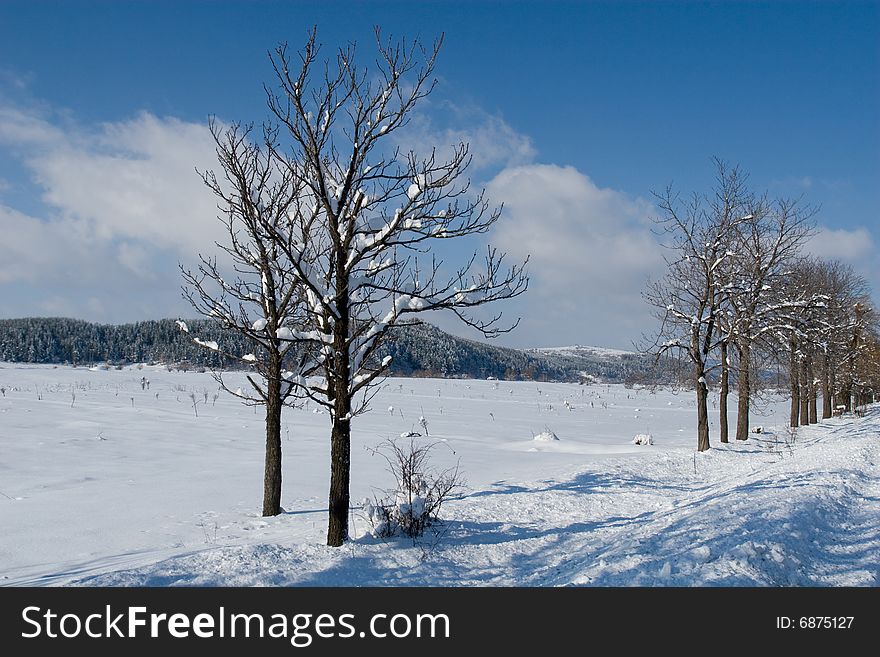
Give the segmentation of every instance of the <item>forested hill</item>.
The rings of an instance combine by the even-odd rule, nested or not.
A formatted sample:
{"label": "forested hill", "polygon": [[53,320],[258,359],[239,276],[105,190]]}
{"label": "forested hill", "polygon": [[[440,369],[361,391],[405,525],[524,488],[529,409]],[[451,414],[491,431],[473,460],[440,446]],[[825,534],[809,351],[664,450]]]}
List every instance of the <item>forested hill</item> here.
{"label": "forested hill", "polygon": [[[429,324],[414,324],[398,327],[379,356],[392,355],[391,375],[575,381],[591,376],[599,380],[618,381],[643,375],[649,367],[646,358],[626,352],[608,354],[600,351],[523,351],[467,340],[448,334]],[[105,325],[64,318],[0,319],[0,360],[14,362],[89,365],[100,363],[122,364],[153,362],[186,367],[234,367],[236,362],[227,362],[216,352],[200,347],[170,319],[119,325]],[[217,341],[226,352],[240,356],[253,350],[239,334],[221,329],[216,323],[205,320],[187,320],[191,334],[205,340]]]}

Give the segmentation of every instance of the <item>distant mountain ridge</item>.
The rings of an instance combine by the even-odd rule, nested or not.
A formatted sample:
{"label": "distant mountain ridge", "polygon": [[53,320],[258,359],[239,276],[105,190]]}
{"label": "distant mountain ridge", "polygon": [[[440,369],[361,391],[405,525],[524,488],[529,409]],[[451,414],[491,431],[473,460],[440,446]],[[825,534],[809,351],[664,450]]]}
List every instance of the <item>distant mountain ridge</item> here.
{"label": "distant mountain ridge", "polygon": [[577,357],[606,357],[611,358],[634,355],[638,352],[601,347],[578,345],[570,345],[572,346],[554,347],[545,347],[528,349],[525,351],[550,355],[557,355]]}
{"label": "distant mountain ridge", "polygon": [[[450,378],[490,378],[516,380],[576,381],[593,380],[618,382],[645,374],[651,369],[649,359],[643,355],[626,351],[580,346],[521,350],[488,344],[451,335],[428,323],[415,323],[398,326],[378,356],[392,355],[391,376],[430,376]],[[237,361],[228,361],[218,353],[195,345],[190,336],[182,332],[173,319],[152,320],[120,325],[106,325],[65,318],[24,318],[0,320],[0,361],[83,365],[101,363],[124,364],[156,362],[183,367],[241,367]],[[225,351],[240,357],[253,349],[245,338],[208,320],[187,320],[191,335],[219,342]]]}

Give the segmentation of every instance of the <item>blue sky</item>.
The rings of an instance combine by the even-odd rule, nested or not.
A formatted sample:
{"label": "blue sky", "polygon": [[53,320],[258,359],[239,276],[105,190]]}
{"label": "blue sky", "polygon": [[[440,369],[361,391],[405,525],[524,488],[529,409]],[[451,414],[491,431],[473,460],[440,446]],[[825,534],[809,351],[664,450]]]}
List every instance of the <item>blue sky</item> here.
{"label": "blue sky", "polygon": [[191,167],[212,165],[203,127],[207,116],[259,121],[266,115],[261,83],[272,81],[266,51],[282,40],[296,48],[314,23],[327,52],[348,41],[357,41],[361,55],[371,54],[373,24],[392,36],[446,37],[437,69],[439,86],[412,129],[414,144],[459,137],[471,141],[478,164],[472,174],[507,210],[492,239],[516,255],[532,252],[533,291],[508,310],[524,316],[522,327],[505,339],[508,344],[543,346],[578,342],[625,348],[651,326],[638,293],[648,275],[657,275],[659,254],[650,244],[651,192],[672,183],[683,191],[704,190],[711,184],[713,155],[749,170],[753,186],[774,195],[799,195],[820,206],[821,235],[809,246],[815,253],[848,261],[880,288],[880,220],[880,3],[777,2],[773,3],[395,2],[0,2],[0,317],[67,314],[104,322],[186,314],[174,265],[196,253],[204,224],[190,216],[212,216],[212,199],[203,199]]}

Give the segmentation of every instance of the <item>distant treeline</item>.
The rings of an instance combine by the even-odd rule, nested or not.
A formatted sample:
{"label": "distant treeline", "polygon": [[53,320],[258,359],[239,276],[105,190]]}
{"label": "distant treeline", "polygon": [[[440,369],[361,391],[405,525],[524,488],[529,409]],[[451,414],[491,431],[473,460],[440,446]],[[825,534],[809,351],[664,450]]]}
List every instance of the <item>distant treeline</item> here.
{"label": "distant treeline", "polygon": [[[26,318],[0,321],[0,360],[18,362],[87,365],[103,362],[120,364],[146,362],[178,363],[183,362],[212,367],[228,365],[220,355],[194,344],[191,337],[181,331],[174,320],[147,321],[118,325],[106,325],[65,318]],[[248,353],[244,340],[236,334],[224,331],[215,323],[204,320],[191,321],[193,333],[204,339],[222,341],[224,348],[237,355]]]}
{"label": "distant treeline", "polygon": [[[162,363],[177,367],[233,368],[242,366],[239,360],[226,358],[218,353],[195,344],[192,336],[219,343],[223,350],[235,356],[242,356],[252,351],[252,346],[240,334],[222,329],[217,323],[207,320],[186,320],[191,334],[183,333],[173,319],[154,320],[118,325],[106,325],[65,318],[25,318],[0,321],[0,361],[80,365],[150,363]],[[582,356],[547,355],[491,345],[452,336],[429,324],[418,323],[398,327],[379,356],[392,355],[391,375],[570,381],[578,381],[590,377],[598,380],[617,381],[643,379],[649,376],[650,362],[637,354],[624,354],[614,357],[590,358]]]}

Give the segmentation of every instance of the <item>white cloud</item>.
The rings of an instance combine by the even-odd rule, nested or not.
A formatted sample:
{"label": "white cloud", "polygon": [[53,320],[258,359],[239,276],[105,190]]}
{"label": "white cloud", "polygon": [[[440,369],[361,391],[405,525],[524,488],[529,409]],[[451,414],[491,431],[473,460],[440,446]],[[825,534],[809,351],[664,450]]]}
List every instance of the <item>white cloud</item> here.
{"label": "white cloud", "polygon": [[[71,116],[34,103],[30,107],[0,105],[0,153],[22,163],[42,204],[25,210],[0,206],[0,229],[5,238],[0,245],[0,293],[5,297],[4,312],[16,315],[57,313],[104,321],[126,321],[147,316],[166,316],[190,310],[180,302],[180,280],[175,261],[194,262],[197,252],[214,252],[214,240],[223,241],[222,225],[217,221],[216,200],[194,171],[217,167],[213,141],[207,126],[143,112],[126,120],[93,125],[79,123]],[[535,152],[530,138],[518,133],[500,117],[472,108],[467,110],[444,103],[443,126],[418,115],[408,131],[409,147],[421,149],[436,145],[443,148],[462,140],[471,143],[475,171],[531,161]]]}
{"label": "white cloud", "polygon": [[648,202],[609,188],[600,188],[588,177],[572,167],[540,164],[505,169],[488,184],[487,189],[492,202],[504,202],[504,212],[493,233],[491,241],[515,259],[530,255],[531,286],[522,303],[523,322],[508,342],[522,345],[547,346],[551,343],[579,343],[628,348],[653,326],[649,310],[640,297],[649,276],[656,275],[663,269],[662,257],[651,227],[652,206]]}
{"label": "white cloud", "polygon": [[[216,168],[213,140],[206,125],[143,113],[124,121],[88,126],[42,113],[0,106],[0,153],[19,159],[30,173],[46,208],[43,214],[0,205],[0,290],[4,311],[18,316],[39,313],[63,314],[102,321],[120,321],[192,313],[181,297],[176,261],[193,262],[198,251],[213,251],[213,241],[224,239],[213,195],[206,189],[194,169]],[[459,141],[470,142],[476,171],[498,172],[486,186],[492,204],[504,203],[504,211],[489,240],[516,261],[530,255],[531,289],[522,297],[504,306],[505,316],[523,316],[520,327],[502,341],[517,346],[587,343],[625,348],[655,325],[640,295],[648,277],[663,273],[662,253],[651,230],[652,204],[616,190],[601,187],[575,168],[533,163],[536,151],[531,141],[499,117],[479,110],[452,107],[443,127],[425,115],[417,116],[400,145],[422,151],[435,145],[445,149]],[[880,262],[873,233],[865,227],[850,230],[823,228],[807,247],[812,254],[850,263],[880,290]],[[441,320],[445,328],[461,328]]]}
{"label": "white cloud", "polygon": [[67,138],[62,130],[39,117],[14,107],[0,107],[0,143],[16,145],[39,146],[49,146],[53,143],[64,143]]}
{"label": "white cloud", "polygon": [[76,230],[90,234],[97,239],[119,238],[140,240],[175,251],[184,255],[210,244],[216,235],[218,225],[214,198],[198,177],[194,167],[211,168],[215,161],[213,140],[206,125],[185,122],[172,118],[163,119],[145,112],[128,121],[103,124],[96,132],[74,127],[63,131],[46,120],[26,115],[19,110],[0,110],[0,141],[25,151],[24,160],[42,191],[42,200],[62,219],[77,224]]}
{"label": "white cloud", "polygon": [[174,258],[169,257],[162,249],[145,244],[103,240],[79,231],[67,220],[43,220],[0,205],[0,292],[2,316],[61,315],[107,322],[117,322],[156,317],[165,317],[190,312],[180,297],[180,282]]}
{"label": "white cloud", "polygon": [[0,242],[0,285],[17,281],[34,281],[44,276],[45,271],[53,267],[56,259],[65,255],[64,245],[54,235],[49,224],[7,207],[0,206],[0,234],[3,238]]}
{"label": "white cloud", "polygon": [[461,143],[468,144],[474,171],[519,165],[531,162],[535,158],[536,150],[530,137],[518,132],[501,117],[473,107],[467,108],[448,102],[444,102],[430,114],[424,113],[414,114],[406,128],[394,134],[395,143],[404,151],[413,150],[418,156],[427,157],[435,147],[441,156],[448,157],[453,147]]}
{"label": "white cloud", "polygon": [[152,270],[151,263],[151,259],[153,255],[149,250],[140,244],[128,242],[123,242],[119,244],[117,255],[118,262],[139,277],[148,280],[154,279],[155,275]]}
{"label": "white cloud", "polygon": [[215,200],[194,169],[217,168],[213,141],[206,125],[142,113],[131,119],[93,127],[78,125],[68,119],[13,107],[0,107],[0,151],[22,162],[44,206],[24,212],[0,204],[0,293],[5,297],[4,314],[58,313],[103,321],[125,321],[151,316],[168,316],[187,309],[180,303],[178,261],[193,262],[199,251],[213,252],[215,239],[223,237]]}
{"label": "white cloud", "polygon": [[865,278],[871,289],[875,299],[880,300],[880,253],[877,248],[877,241],[872,231],[864,227],[860,227],[852,229],[836,229],[820,226],[816,234],[805,246],[805,250],[808,254],[828,260],[836,260],[851,265],[856,272]]}
{"label": "white cloud", "polygon": [[37,307],[41,314],[52,316],[71,317],[77,317],[82,316],[84,312],[88,317],[95,318],[102,318],[106,317],[108,313],[104,303],[98,298],[93,296],[80,300],[75,300],[68,297],[50,296],[38,302]]}
{"label": "white cloud", "polygon": [[806,245],[806,251],[815,256],[830,260],[838,260],[855,265],[875,254],[876,248],[872,234],[864,226],[852,230],[844,229],[833,229],[821,226],[817,233]]}

